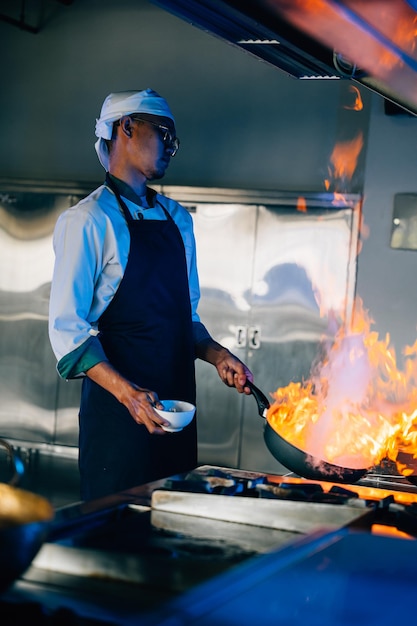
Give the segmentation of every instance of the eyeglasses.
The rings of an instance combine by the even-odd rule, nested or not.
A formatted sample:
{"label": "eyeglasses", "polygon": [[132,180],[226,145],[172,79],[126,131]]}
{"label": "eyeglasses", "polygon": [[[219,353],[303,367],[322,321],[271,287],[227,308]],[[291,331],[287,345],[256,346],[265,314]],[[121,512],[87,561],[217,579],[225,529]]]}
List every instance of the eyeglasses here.
{"label": "eyeglasses", "polygon": [[165,126],[149,120],[137,116],[131,115],[130,117],[134,120],[143,122],[148,123],[154,126],[158,129],[166,150],[170,152],[171,157],[174,157],[177,152],[179,148],[180,142],[179,138],[172,134],[169,128]]}

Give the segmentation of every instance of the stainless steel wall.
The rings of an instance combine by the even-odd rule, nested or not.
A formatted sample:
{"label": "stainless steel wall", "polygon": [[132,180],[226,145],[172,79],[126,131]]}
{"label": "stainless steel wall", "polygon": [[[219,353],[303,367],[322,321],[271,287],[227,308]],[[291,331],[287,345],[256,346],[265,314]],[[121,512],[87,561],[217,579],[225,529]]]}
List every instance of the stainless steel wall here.
{"label": "stainless steel wall", "polygon": [[[346,197],[335,206],[333,194],[303,195],[308,211],[297,210],[299,199],[296,194],[279,194],[196,188],[156,187],[183,202],[193,216],[197,244],[201,289],[200,315],[214,337],[247,362],[255,375],[256,382],[267,395],[279,387],[309,375],[325,325],[319,309],[349,311],[352,305],[356,278],[356,250],[359,212],[355,195]],[[59,379],[47,332],[48,303],[53,264],[52,235],[57,216],[90,189],[68,184],[64,188],[51,185],[18,184],[5,181],[0,186],[0,390],[0,435],[19,447],[27,466],[26,486],[56,497],[56,491],[69,501],[78,498],[77,461],[79,381],[66,382]],[[263,425],[253,398],[241,396],[221,383],[213,367],[198,361],[197,366],[199,453],[201,462],[273,472],[285,471],[269,453],[263,441]]]}
{"label": "stainless steel wall", "polygon": [[[75,407],[78,401],[79,385],[68,385],[58,377],[55,368],[55,358],[50,347],[48,335],[48,308],[50,284],[53,266],[52,234],[57,215],[77,201],[77,195],[65,189],[57,190],[52,188],[32,187],[28,184],[16,185],[6,183],[0,187],[0,418],[0,436],[8,440],[16,446],[26,465],[26,473],[21,486],[36,489],[39,482],[47,483],[46,491],[58,481],[58,489],[64,493],[70,487],[72,500],[77,490],[77,478],[72,471],[77,462],[77,420]],[[67,465],[71,473],[61,472]],[[1,479],[8,480],[7,474]]]}

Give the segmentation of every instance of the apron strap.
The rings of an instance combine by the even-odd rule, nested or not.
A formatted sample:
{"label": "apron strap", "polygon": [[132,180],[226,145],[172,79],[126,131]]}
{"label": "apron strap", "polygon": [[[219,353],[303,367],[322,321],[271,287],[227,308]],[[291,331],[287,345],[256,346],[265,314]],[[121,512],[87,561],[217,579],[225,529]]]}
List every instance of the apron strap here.
{"label": "apron strap", "polygon": [[[132,216],[126,204],[122,198],[118,188],[110,176],[109,172],[106,172],[105,184],[113,191],[119,204],[119,205],[123,212],[128,223],[135,221]],[[174,221],[170,214],[160,202],[156,199],[157,193],[155,190],[148,188],[146,192],[148,201],[153,205],[154,205],[156,201],[163,210],[167,219]]]}
{"label": "apron strap", "polygon": [[127,221],[128,222],[134,222],[133,218],[130,212],[122,198],[116,184],[114,182],[111,178],[109,172],[106,172],[105,184],[113,191],[116,197],[120,207],[122,210]]}

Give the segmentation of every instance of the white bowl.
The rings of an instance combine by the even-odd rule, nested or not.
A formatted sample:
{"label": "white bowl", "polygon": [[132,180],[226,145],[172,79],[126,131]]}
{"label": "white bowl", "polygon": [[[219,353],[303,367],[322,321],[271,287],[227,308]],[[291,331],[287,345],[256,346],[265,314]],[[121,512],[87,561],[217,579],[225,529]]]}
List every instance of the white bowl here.
{"label": "white bowl", "polygon": [[194,416],[196,408],[193,404],[184,401],[172,400],[161,400],[161,402],[164,406],[164,411],[155,407],[155,411],[171,424],[168,426],[160,425],[166,432],[178,432],[180,431],[191,422]]}

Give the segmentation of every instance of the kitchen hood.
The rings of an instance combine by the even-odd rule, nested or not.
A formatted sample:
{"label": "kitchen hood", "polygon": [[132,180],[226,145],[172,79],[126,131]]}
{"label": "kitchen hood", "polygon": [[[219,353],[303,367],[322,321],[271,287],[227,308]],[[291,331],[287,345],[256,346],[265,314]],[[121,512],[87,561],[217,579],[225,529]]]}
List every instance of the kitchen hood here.
{"label": "kitchen hood", "polygon": [[417,0],[152,0],[159,6],[190,23],[273,65],[296,79],[347,79],[357,82],[378,93],[398,107],[390,107],[395,111],[417,115],[417,57],[416,48],[417,26]]}

